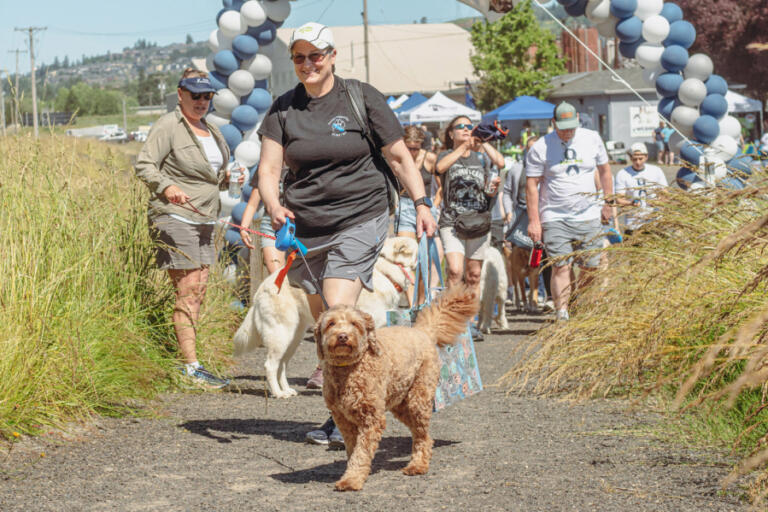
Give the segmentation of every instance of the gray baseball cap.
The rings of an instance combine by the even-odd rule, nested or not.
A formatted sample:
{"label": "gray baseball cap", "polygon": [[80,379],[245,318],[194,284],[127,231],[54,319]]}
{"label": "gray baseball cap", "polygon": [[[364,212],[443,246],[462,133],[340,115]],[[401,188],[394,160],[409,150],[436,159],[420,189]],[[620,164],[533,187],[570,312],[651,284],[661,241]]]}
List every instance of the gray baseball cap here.
{"label": "gray baseball cap", "polygon": [[576,110],[574,106],[566,102],[562,102],[556,107],[554,116],[556,129],[563,130],[574,129],[579,127],[579,122]]}

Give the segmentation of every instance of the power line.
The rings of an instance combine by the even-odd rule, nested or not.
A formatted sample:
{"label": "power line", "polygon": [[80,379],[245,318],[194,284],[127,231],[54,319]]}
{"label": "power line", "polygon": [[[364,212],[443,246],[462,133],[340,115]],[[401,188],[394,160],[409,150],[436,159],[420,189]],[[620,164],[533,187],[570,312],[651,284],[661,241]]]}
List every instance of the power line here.
{"label": "power line", "polygon": [[50,27],[53,32],[84,36],[105,37],[114,37],[137,36],[147,35],[166,34],[170,31],[181,30],[189,30],[200,29],[211,25],[211,21],[207,20],[188,24],[162,28],[155,28],[143,31],[127,32],[94,32],[80,31],[57,27]]}

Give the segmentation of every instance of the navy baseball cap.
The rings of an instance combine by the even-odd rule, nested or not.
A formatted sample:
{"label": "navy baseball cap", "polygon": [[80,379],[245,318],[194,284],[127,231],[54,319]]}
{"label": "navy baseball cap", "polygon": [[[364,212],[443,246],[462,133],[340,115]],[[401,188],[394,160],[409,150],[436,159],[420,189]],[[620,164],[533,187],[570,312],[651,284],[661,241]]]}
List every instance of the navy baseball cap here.
{"label": "navy baseball cap", "polygon": [[178,87],[182,88],[194,93],[216,92],[216,91],[211,82],[207,77],[189,77],[191,78],[186,78],[179,81]]}

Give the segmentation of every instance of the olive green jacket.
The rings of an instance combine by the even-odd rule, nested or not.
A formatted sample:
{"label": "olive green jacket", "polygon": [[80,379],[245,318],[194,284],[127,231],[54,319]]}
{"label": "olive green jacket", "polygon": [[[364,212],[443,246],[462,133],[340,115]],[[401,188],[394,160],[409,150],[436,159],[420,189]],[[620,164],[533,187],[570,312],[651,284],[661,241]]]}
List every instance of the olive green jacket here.
{"label": "olive green jacket", "polygon": [[[219,129],[213,124],[206,124],[222,153],[224,163],[217,173],[213,172],[202,145],[195,135],[190,125],[177,105],[175,110],[160,117],[149,132],[146,142],[138,155],[135,167],[135,175],[149,187],[150,193],[148,214],[151,219],[162,214],[176,214],[193,221],[204,222],[217,218],[220,210],[219,190],[226,188],[226,168],[230,155],[229,148]],[[168,201],[162,193],[169,185],[176,185],[190,197],[190,201],[206,218]]]}

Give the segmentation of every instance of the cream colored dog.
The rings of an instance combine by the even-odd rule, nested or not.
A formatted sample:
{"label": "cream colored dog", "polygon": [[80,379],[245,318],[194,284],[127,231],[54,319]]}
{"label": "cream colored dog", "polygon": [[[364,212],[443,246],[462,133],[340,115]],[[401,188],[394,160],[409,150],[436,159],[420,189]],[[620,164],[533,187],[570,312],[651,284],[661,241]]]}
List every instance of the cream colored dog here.
{"label": "cream colored dog", "polygon": [[[485,258],[482,268],[479,288],[481,292],[481,305],[479,330],[486,334],[491,332],[491,327],[493,320],[502,329],[509,329],[505,311],[505,303],[508,285],[508,280],[504,256],[494,247],[489,247],[485,252]],[[497,314],[493,314],[494,304],[497,308]]]}
{"label": "cream colored dog", "polygon": [[[278,293],[275,283],[277,271],[261,283],[254,295],[251,307],[233,338],[235,356],[249,352],[262,345],[268,350],[264,365],[269,389],[276,398],[285,398],[294,396],[298,393],[289,386],[286,373],[288,363],[295,352],[309,327],[314,323],[305,292],[290,285],[286,280]],[[387,239],[374,268],[372,279],[374,291],[363,290],[357,302],[358,307],[372,316],[376,326],[386,326],[386,311],[397,309],[412,279],[416,265],[418,247],[416,241],[409,238],[398,237]]]}

